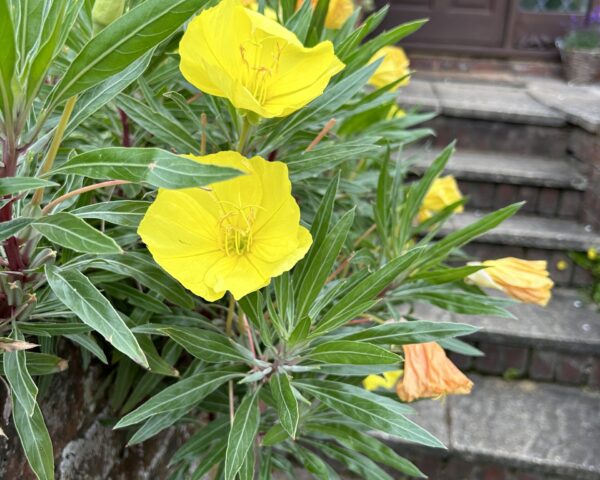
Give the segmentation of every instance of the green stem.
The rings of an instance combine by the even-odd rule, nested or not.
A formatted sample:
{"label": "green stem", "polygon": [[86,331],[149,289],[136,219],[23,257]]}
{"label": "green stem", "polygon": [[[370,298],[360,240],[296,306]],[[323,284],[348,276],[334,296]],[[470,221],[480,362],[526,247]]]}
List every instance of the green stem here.
{"label": "green stem", "polygon": [[242,125],[239,136],[237,148],[237,151],[243,154],[244,150],[246,146],[250,131],[251,127],[250,123],[244,116],[242,120]]}
{"label": "green stem", "polygon": [[229,303],[227,312],[226,323],[225,329],[227,336],[232,337],[233,335],[233,320],[235,304],[235,300],[232,294],[230,292],[229,297]]}
{"label": "green stem", "polygon": [[[77,100],[77,96],[73,96],[67,101],[58,124],[51,144],[43,164],[40,170],[40,175],[47,173],[51,170],[59,148],[63,138],[64,133]],[[39,188],[35,193],[32,200],[32,203],[35,207],[41,203],[43,196],[43,188]]]}

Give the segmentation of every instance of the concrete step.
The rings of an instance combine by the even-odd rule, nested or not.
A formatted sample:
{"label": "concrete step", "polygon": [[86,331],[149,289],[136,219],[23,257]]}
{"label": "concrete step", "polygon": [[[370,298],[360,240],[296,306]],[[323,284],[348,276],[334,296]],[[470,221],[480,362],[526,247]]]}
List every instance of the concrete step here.
{"label": "concrete step", "polygon": [[[521,212],[533,213],[543,216],[576,219],[580,219],[587,179],[578,170],[579,166],[575,160],[553,159],[531,155],[465,150],[459,149],[449,161],[445,173],[453,175],[457,178],[461,191],[470,198],[468,206],[473,209],[493,209],[518,201],[527,201]],[[413,169],[419,176],[425,171],[440,151],[435,149],[424,153],[417,150],[407,152],[407,156],[417,154],[418,159]]]}
{"label": "concrete step", "polygon": [[503,121],[511,123],[558,127],[566,125],[566,115],[562,112],[549,107],[533,98],[526,89],[512,86],[493,84],[443,81],[430,81],[417,78],[413,78],[408,86],[400,91],[399,102],[403,107],[435,111],[447,116],[485,120]]}
{"label": "concrete step", "polygon": [[[550,218],[543,218],[533,215],[517,214],[477,239],[477,242],[555,250],[570,251],[587,251],[590,246],[600,250],[600,236],[590,227],[569,220]],[[466,212],[452,216],[442,229],[440,233],[445,234],[467,226],[482,218],[486,213],[479,211],[466,211]]]}
{"label": "concrete step", "polygon": [[433,480],[568,480],[596,480],[600,478],[600,459],[597,449],[600,444],[600,392],[588,391],[579,388],[523,381],[506,381],[501,379],[471,375],[475,385],[471,395],[446,397],[443,401],[426,400],[414,403],[417,414],[414,420],[440,438],[448,447],[448,451],[427,449],[404,444],[396,444],[398,452],[412,459]]}
{"label": "concrete step", "polygon": [[[533,260],[546,260],[551,275],[557,286],[570,287],[587,286],[591,284],[590,274],[571,261],[568,255],[569,251],[586,251],[592,247],[600,250],[600,236],[589,226],[580,224],[571,220],[552,218],[545,218],[528,214],[517,214],[494,229],[478,238],[465,247],[465,252],[477,259],[492,259],[511,256]],[[480,211],[466,211],[451,218],[440,231],[441,236],[473,223],[485,214]]]}
{"label": "concrete step", "polygon": [[[445,173],[453,175],[460,179],[492,183],[506,183],[514,185],[521,185],[571,190],[584,191],[588,180],[577,170],[578,166],[573,161],[546,158],[546,157],[471,150],[464,150],[459,148],[448,162]],[[427,169],[441,150],[434,150],[422,154],[415,165],[415,170],[420,173]],[[418,149],[414,151],[408,151],[408,154],[421,153]]]}
{"label": "concrete step", "polygon": [[440,80],[434,81],[419,79],[417,74],[406,87],[399,90],[398,103],[402,108],[436,112],[441,114],[426,125],[436,130],[435,146],[443,147],[455,139],[459,139],[459,146],[463,148],[539,155],[562,158],[567,150],[570,132],[567,126],[565,113],[548,107],[534,99],[524,88],[481,83],[448,82]]}
{"label": "concrete step", "polygon": [[469,357],[452,353],[451,357],[462,370],[491,375],[499,375],[511,378],[528,378],[534,380],[600,388],[600,315],[595,307],[584,302],[577,291],[556,289],[547,307],[517,303],[509,309],[515,318],[463,315],[449,312],[425,303],[417,303],[415,313],[418,318],[465,323],[480,327],[479,331],[464,339],[484,352],[484,357]]}

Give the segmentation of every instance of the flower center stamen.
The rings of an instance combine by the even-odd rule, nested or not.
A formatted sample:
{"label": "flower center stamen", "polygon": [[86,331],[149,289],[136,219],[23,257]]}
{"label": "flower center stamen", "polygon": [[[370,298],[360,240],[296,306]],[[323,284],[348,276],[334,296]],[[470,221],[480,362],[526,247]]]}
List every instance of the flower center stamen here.
{"label": "flower center stamen", "polygon": [[263,50],[267,42],[272,41],[269,37],[261,40],[252,39],[244,42],[240,46],[241,61],[244,66],[242,70],[242,83],[259,103],[264,103],[267,98],[268,88],[271,79],[278,69],[283,48],[280,46],[279,42],[275,42],[275,48],[271,55],[271,59],[263,58]]}
{"label": "flower center stamen", "polygon": [[256,206],[251,205],[243,207],[228,203],[228,209],[221,217],[219,221],[220,231],[220,241],[221,247],[227,256],[242,255],[251,252],[253,241],[252,229],[256,216]]}

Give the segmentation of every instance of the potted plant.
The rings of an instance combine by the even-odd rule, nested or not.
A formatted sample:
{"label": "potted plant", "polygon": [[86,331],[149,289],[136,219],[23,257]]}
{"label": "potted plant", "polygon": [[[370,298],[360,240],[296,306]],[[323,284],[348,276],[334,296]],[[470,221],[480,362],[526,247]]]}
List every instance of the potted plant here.
{"label": "potted plant", "polygon": [[600,7],[591,8],[591,5],[586,14],[583,18],[573,18],[570,29],[566,36],[557,40],[556,45],[559,50],[564,67],[567,80],[574,83],[592,83],[600,80]]}

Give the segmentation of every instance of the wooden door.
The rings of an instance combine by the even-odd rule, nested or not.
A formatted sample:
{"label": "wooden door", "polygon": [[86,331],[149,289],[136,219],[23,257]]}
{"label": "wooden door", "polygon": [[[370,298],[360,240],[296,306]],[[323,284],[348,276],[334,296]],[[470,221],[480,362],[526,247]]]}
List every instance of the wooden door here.
{"label": "wooden door", "polygon": [[420,18],[429,18],[430,22],[418,32],[407,39],[403,44],[409,46],[426,46],[430,48],[437,46],[442,49],[466,47],[470,50],[480,48],[485,49],[502,47],[505,39],[507,19],[510,0],[391,0],[389,12],[384,28],[388,29],[400,23]]}

